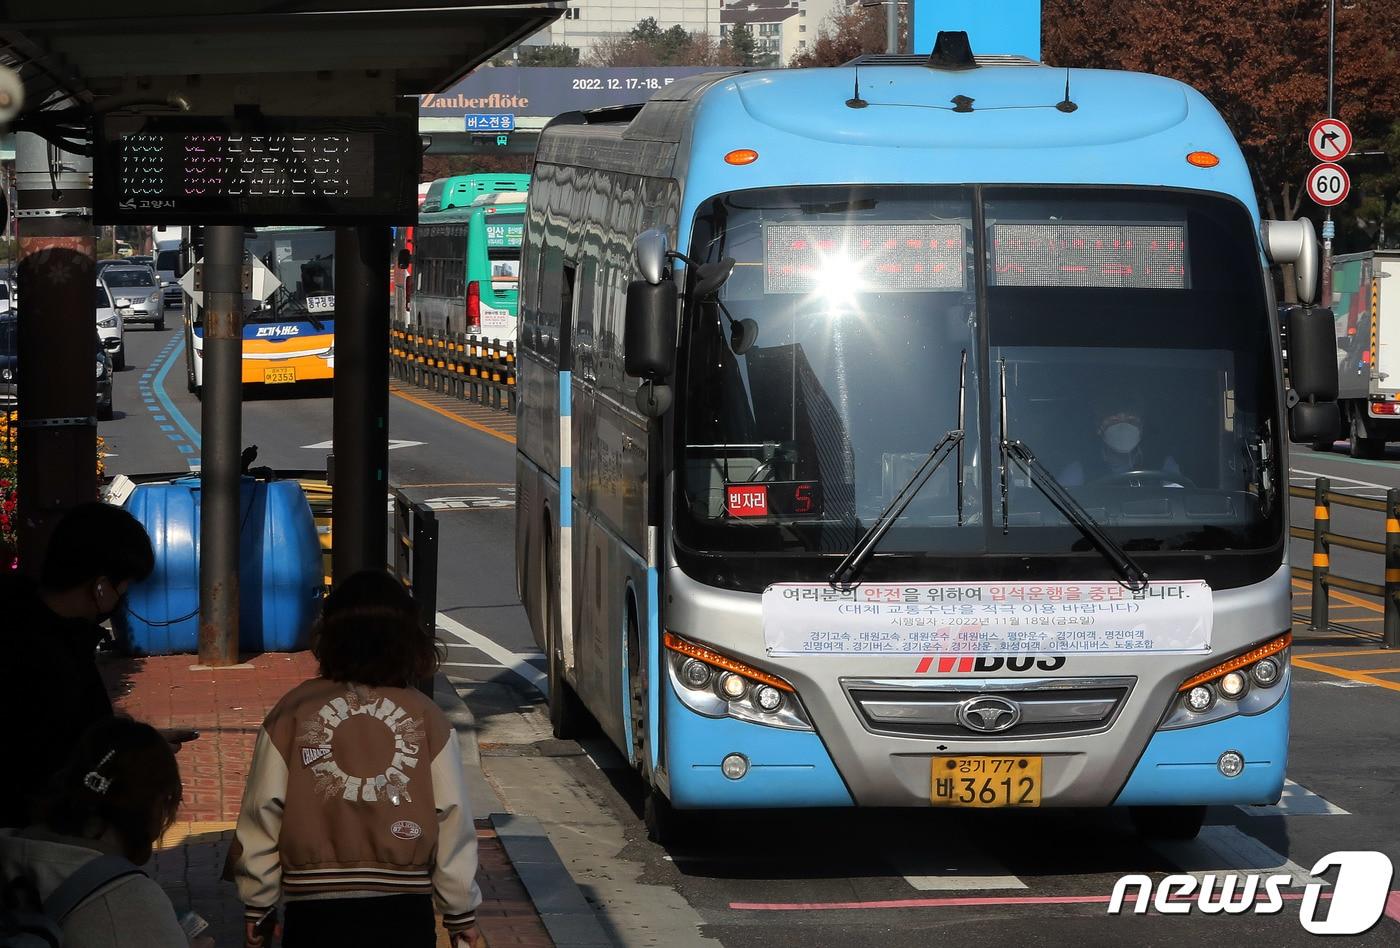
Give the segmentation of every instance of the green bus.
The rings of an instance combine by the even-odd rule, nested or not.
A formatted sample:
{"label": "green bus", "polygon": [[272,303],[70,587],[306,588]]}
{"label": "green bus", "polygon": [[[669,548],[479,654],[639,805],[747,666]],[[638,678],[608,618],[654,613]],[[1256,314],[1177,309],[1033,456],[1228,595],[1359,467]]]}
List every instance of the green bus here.
{"label": "green bus", "polygon": [[502,341],[514,341],[518,306],[518,283],[527,194],[522,191],[481,194],[468,205],[420,215],[415,233],[414,258],[414,289],[412,295],[412,325],[431,331],[475,334]]}

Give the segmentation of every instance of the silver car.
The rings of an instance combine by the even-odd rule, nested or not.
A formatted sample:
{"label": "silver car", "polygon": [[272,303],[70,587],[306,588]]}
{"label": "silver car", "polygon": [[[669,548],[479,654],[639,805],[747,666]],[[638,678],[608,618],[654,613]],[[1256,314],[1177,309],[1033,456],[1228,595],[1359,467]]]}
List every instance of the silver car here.
{"label": "silver car", "polygon": [[149,266],[109,266],[100,273],[100,278],[110,292],[115,306],[120,312],[125,322],[151,323],[157,331],[165,328],[164,309],[161,288],[153,270]]}

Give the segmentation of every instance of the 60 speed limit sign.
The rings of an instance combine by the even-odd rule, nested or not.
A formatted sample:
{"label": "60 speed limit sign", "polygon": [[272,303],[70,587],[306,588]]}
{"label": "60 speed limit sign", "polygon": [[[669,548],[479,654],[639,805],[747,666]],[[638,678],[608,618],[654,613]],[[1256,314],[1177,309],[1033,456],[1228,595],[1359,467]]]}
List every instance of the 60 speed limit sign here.
{"label": "60 speed limit sign", "polygon": [[1340,165],[1333,163],[1322,163],[1313,168],[1309,173],[1306,180],[1307,195],[1317,204],[1326,207],[1334,206],[1343,202],[1349,194],[1350,182],[1348,174]]}

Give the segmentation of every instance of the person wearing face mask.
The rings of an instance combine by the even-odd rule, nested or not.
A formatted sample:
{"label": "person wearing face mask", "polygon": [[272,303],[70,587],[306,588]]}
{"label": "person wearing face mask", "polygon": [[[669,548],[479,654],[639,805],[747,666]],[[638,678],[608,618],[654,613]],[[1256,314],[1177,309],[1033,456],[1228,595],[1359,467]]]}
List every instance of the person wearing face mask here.
{"label": "person wearing face mask", "polygon": [[[1143,428],[1142,412],[1133,407],[1108,408],[1100,413],[1096,429],[1098,437],[1097,450],[1089,452],[1086,457],[1070,462],[1061,473],[1059,479],[1066,486],[1078,486],[1107,479],[1133,471],[1149,470],[1162,472],[1169,475],[1180,475],[1179,466],[1173,457],[1146,457],[1142,444]],[[1163,486],[1182,486],[1168,483]]]}
{"label": "person wearing face mask", "polygon": [[[94,723],[111,717],[114,711],[95,661],[95,648],[108,632],[100,625],[117,610],[130,584],[146,578],[155,567],[151,541],[140,523],[123,509],[99,502],[75,506],[58,522],[49,541],[37,584],[17,574],[0,575],[0,651],[0,691],[13,711],[0,726],[0,759],[16,762],[7,779],[0,780],[0,827],[26,826],[34,814],[34,804],[81,735]],[[178,740],[184,735],[170,734],[167,739]]]}

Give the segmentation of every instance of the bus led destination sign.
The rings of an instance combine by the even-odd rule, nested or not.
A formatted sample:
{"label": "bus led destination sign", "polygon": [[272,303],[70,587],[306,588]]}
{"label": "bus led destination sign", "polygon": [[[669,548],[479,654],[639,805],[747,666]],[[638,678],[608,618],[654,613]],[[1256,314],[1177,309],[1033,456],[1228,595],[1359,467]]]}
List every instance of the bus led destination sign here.
{"label": "bus led destination sign", "polygon": [[419,149],[413,124],[399,119],[235,119],[164,117],[136,121],[116,119],[104,123],[98,150],[99,168],[95,180],[98,219],[104,223],[274,224],[372,222],[413,222]]}
{"label": "bus led destination sign", "polygon": [[1049,583],[945,583],[861,584],[851,589],[837,589],[828,584],[774,584],[763,593],[762,609],[765,644],[769,655],[856,654],[881,655],[1007,655],[1136,653],[1203,653],[1211,650],[1212,592],[1203,581],[1153,582],[1143,592],[1132,592],[1115,582]]}

